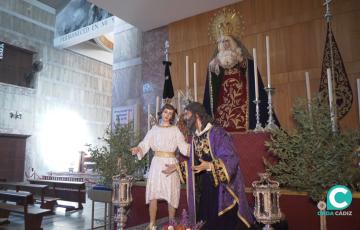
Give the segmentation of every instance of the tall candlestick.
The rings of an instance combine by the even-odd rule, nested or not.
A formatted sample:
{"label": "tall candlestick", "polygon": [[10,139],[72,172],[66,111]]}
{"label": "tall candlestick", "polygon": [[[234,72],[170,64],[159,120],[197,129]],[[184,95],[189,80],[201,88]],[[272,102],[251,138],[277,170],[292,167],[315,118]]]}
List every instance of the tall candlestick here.
{"label": "tall candlestick", "polygon": [[160,104],[160,98],[158,95],[156,98],[156,113],[155,116],[157,121],[159,116],[159,114],[158,116]]}
{"label": "tall candlestick", "polygon": [[181,112],[181,95],[180,91],[178,91],[178,95],[177,100],[178,98],[178,103],[177,110],[179,111],[177,111],[180,116]]}
{"label": "tall candlestick", "polygon": [[165,53],[164,51],[165,55],[165,61],[169,61],[168,56],[168,51],[170,44],[169,46],[169,42],[167,39],[165,42]]}
{"label": "tall candlestick", "polygon": [[148,111],[147,109],[148,115],[147,120],[148,118],[148,124],[147,122],[148,126],[148,131],[149,131],[151,127],[150,121],[151,115],[151,111],[150,110],[151,108],[149,103],[147,106]]}
{"label": "tall candlestick", "polygon": [[330,68],[327,68],[327,74],[328,86],[329,102],[330,109],[332,110],[333,104],[333,92],[332,81],[331,72]]}
{"label": "tall candlestick", "polygon": [[189,58],[190,57],[186,56],[186,87],[185,85],[186,89],[185,88],[186,92],[186,96],[188,100],[189,94]]}
{"label": "tall candlestick", "polygon": [[330,68],[327,68],[327,76],[328,84],[329,102],[330,114],[332,127],[332,131],[335,133],[337,130],[336,118],[334,109],[333,94],[333,88],[331,72]]}
{"label": "tall candlestick", "polygon": [[311,97],[310,86],[309,73],[307,72],[305,72],[306,87],[306,91],[308,104],[311,104]]}
{"label": "tall candlestick", "polygon": [[266,36],[266,52],[267,68],[267,78],[268,88],[271,88],[271,82],[270,78],[271,80],[270,73],[270,54],[269,49],[270,51],[269,42],[269,36]]}
{"label": "tall candlestick", "polygon": [[254,70],[255,84],[255,100],[258,100],[259,98],[258,83],[258,78],[257,63],[256,49],[254,48],[253,49],[254,66]]}
{"label": "tall candlestick", "polygon": [[357,79],[357,85],[358,99],[358,112],[359,114],[358,113],[359,117],[359,125],[360,123],[360,79]]}
{"label": "tall candlestick", "polygon": [[193,63],[194,67],[194,101],[197,102],[197,63]]}

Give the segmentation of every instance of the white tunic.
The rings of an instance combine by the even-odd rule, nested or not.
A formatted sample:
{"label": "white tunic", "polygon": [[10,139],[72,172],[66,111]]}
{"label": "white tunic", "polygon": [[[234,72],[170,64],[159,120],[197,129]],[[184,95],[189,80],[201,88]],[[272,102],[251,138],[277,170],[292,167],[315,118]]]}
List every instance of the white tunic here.
{"label": "white tunic", "polygon": [[[176,209],[178,207],[180,195],[180,182],[179,175],[175,172],[168,176],[161,171],[166,168],[164,164],[173,164],[178,162],[175,157],[160,157],[154,156],[151,163],[146,188],[146,203],[148,204],[150,200],[157,199],[163,199]],[[157,151],[168,152],[175,152],[177,148],[179,149],[182,154],[186,156],[188,155],[189,145],[180,131],[177,126],[161,127],[163,126],[154,126],[146,135],[142,142],[140,142],[138,146],[142,149],[142,153],[137,155],[139,159],[143,158],[150,148],[155,152]]]}

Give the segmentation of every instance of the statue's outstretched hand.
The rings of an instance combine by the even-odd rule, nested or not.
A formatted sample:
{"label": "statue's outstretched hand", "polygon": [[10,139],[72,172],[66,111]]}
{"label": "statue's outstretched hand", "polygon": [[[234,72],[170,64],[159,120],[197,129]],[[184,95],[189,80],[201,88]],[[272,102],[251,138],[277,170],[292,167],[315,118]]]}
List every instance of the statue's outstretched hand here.
{"label": "statue's outstretched hand", "polygon": [[165,164],[165,167],[167,167],[163,170],[161,171],[168,176],[174,172],[176,171],[176,164]]}
{"label": "statue's outstretched hand", "polygon": [[130,150],[132,154],[133,155],[140,154],[142,151],[140,147],[134,147],[130,149]]}

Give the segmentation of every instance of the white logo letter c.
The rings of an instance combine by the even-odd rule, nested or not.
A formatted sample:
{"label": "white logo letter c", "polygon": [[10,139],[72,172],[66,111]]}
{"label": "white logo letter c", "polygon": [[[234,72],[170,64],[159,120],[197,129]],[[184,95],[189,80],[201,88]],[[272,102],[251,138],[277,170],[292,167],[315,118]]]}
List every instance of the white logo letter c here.
{"label": "white logo letter c", "polygon": [[340,203],[338,203],[335,199],[335,197],[337,193],[341,193],[345,194],[349,191],[343,188],[338,188],[340,187],[336,188],[330,192],[329,196],[330,202],[335,208],[339,208],[340,209],[345,207],[349,204],[345,201],[344,201]]}

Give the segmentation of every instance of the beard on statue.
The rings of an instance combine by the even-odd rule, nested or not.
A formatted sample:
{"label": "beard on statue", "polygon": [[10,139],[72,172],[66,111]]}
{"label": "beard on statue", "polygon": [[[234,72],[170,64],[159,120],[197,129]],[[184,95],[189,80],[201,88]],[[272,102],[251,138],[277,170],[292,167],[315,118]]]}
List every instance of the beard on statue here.
{"label": "beard on statue", "polygon": [[220,51],[217,57],[219,60],[221,66],[226,69],[234,67],[237,64],[238,60],[238,55],[235,51],[231,50],[223,50],[225,51]]}

